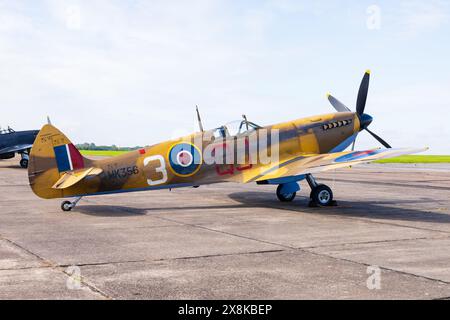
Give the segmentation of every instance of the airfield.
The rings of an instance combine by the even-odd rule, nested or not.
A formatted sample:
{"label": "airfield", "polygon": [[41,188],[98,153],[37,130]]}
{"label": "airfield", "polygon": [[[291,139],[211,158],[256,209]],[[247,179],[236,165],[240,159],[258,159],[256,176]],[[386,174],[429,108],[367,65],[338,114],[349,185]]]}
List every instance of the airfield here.
{"label": "airfield", "polygon": [[[0,299],[448,299],[450,295],[450,164],[406,165],[372,164],[317,175],[318,182],[327,183],[333,190],[339,206],[327,208],[308,208],[309,187],[302,181],[302,190],[293,203],[283,204],[277,201],[274,186],[223,184],[184,189],[132,193],[84,198],[73,212],[63,213],[60,209],[60,200],[41,200],[32,193],[28,185],[27,171],[19,167],[17,159],[0,161]],[[376,287],[366,284],[376,265],[380,268]]]}

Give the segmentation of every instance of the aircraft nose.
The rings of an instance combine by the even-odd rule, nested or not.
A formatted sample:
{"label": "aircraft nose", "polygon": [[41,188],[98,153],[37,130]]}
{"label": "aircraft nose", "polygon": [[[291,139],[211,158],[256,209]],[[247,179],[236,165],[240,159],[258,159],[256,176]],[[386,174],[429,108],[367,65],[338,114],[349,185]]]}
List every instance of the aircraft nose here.
{"label": "aircraft nose", "polygon": [[361,130],[365,129],[366,128],[371,124],[373,120],[372,116],[371,116],[367,114],[362,114],[360,117],[360,126]]}

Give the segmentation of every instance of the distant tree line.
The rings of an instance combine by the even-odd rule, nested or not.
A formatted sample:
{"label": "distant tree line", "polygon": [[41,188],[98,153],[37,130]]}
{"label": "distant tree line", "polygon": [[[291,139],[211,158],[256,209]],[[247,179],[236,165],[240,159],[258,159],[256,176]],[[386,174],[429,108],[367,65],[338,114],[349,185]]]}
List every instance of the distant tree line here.
{"label": "distant tree line", "polygon": [[108,151],[130,151],[139,149],[143,148],[141,146],[129,147],[119,147],[115,145],[107,146],[98,146],[93,143],[85,143],[81,144],[77,144],[76,147],[80,150],[89,150]]}

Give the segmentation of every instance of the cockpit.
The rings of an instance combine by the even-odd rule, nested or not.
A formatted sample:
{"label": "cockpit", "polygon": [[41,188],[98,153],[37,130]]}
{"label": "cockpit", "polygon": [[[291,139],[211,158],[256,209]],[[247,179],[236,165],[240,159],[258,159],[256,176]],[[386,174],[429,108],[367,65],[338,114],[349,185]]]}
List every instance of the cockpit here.
{"label": "cockpit", "polygon": [[240,136],[252,132],[262,127],[246,120],[237,120],[228,123],[224,125],[213,130],[213,134],[215,138],[225,138],[233,136]]}
{"label": "cockpit", "polygon": [[15,133],[15,132],[12,128],[8,126],[8,127],[9,128],[5,129],[0,128],[0,134],[8,134]]}

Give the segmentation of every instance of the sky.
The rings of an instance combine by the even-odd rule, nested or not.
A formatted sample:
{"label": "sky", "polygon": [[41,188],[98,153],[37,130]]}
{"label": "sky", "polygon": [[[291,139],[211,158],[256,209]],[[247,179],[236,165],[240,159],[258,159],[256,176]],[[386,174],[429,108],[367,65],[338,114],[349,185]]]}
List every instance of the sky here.
{"label": "sky", "polygon": [[[370,128],[395,147],[430,147],[429,154],[450,154],[450,1],[437,0],[381,1],[331,1],[269,0],[265,1],[201,0],[150,1],[146,0],[0,0],[0,127],[10,126],[17,130],[41,128],[47,117],[75,143],[91,142],[119,146],[149,145],[196,131],[195,105],[199,106],[205,127],[210,129],[239,118],[245,113],[250,121],[264,125],[335,111],[326,99],[326,93],[330,92],[354,111],[358,88],[365,69],[371,69],[372,75],[366,110],[374,119]],[[356,149],[366,149],[380,145],[366,133],[360,133]]]}

